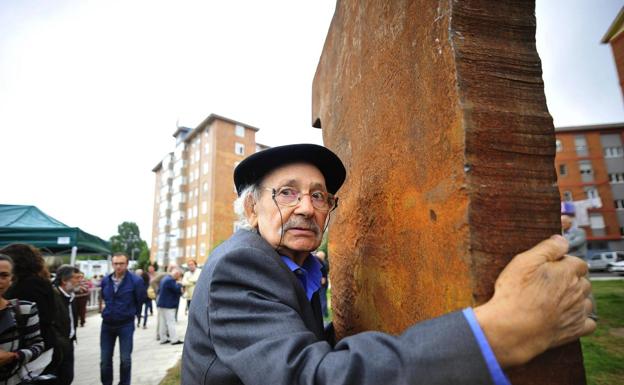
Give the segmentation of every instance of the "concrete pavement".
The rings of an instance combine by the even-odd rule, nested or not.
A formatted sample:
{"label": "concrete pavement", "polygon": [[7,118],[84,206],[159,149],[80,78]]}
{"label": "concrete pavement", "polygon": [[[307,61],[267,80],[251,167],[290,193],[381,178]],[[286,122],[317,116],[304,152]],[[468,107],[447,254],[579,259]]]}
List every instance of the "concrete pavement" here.
{"label": "concrete pavement", "polygon": [[[154,316],[148,316],[147,329],[139,328],[135,329],[132,359],[132,385],[158,385],[168,369],[174,366],[181,357],[183,345],[161,345],[156,339],[157,310],[154,302]],[[78,327],[77,333],[78,341],[75,351],[75,372],[74,385],[100,385],[100,354],[99,341],[101,321],[100,315],[96,312],[88,315],[85,327]],[[185,300],[181,299],[176,330],[180,339],[184,338],[187,322],[187,318],[184,313]],[[114,384],[119,382],[119,347],[117,342],[113,359],[114,369]]]}

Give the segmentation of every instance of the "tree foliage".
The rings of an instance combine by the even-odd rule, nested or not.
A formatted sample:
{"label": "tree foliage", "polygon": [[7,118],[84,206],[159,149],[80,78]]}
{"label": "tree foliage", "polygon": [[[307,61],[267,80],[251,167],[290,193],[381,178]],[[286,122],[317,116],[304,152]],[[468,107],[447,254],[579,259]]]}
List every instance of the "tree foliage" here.
{"label": "tree foliage", "polygon": [[131,260],[138,260],[139,265],[141,261],[146,259],[149,264],[149,248],[144,240],[141,239],[140,235],[140,231],[136,223],[125,221],[118,226],[118,234],[111,237],[110,240],[113,253],[122,252]]}

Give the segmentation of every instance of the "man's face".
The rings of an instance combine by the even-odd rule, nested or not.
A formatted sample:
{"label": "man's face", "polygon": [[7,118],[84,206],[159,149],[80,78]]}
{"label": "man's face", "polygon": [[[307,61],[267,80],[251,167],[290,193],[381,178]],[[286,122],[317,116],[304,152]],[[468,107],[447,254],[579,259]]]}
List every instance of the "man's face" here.
{"label": "man's face", "polygon": [[74,291],[78,287],[80,282],[81,276],[79,273],[74,273],[71,278],[65,281],[62,281],[62,285],[63,289],[66,293],[70,293]]}
{"label": "man's face", "polygon": [[196,268],[196,264],[195,261],[189,261],[188,264],[189,270],[192,272],[194,272]]}
{"label": "man's face", "polygon": [[150,273],[150,274],[155,272],[155,270],[154,266],[150,265],[148,267],[148,273]]}
{"label": "man's face", "polygon": [[112,259],[113,268],[117,276],[123,275],[127,269],[128,263],[128,261],[126,257],[122,255],[118,256],[114,256]]}
{"label": "man's face", "polygon": [[[313,165],[302,163],[297,163],[284,166],[274,170],[264,178],[261,184],[260,198],[254,207],[255,217],[261,236],[271,245],[275,248],[279,247],[280,251],[284,254],[291,257],[297,254],[314,250],[320,245],[322,238],[322,233],[328,213],[314,208],[310,198],[309,193],[316,191],[326,192],[325,180],[321,172]],[[289,187],[300,191],[303,195],[300,202],[291,207],[277,206],[272,197],[271,189],[279,190],[284,187]],[[282,234],[282,224],[284,233]]]}

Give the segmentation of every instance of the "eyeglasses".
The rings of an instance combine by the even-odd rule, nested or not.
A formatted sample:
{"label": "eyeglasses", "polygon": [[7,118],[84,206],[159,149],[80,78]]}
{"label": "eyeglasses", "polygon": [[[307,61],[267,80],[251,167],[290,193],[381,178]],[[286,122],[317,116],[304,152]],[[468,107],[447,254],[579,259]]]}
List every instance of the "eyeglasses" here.
{"label": "eyeglasses", "polygon": [[318,190],[307,193],[303,193],[296,189],[291,187],[269,188],[264,189],[272,192],[272,199],[279,205],[287,207],[293,207],[300,203],[304,195],[308,195],[314,208],[320,211],[327,212],[337,207],[338,198],[327,192]]}

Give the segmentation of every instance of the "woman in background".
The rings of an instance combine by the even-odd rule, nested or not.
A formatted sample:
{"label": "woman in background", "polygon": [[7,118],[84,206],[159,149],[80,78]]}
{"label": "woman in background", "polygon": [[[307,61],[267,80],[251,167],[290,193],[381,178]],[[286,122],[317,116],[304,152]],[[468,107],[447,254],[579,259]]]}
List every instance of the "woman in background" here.
{"label": "woman in background", "polygon": [[56,345],[56,340],[52,325],[56,315],[54,296],[50,276],[41,253],[37,248],[26,244],[12,244],[0,249],[0,253],[11,257],[14,263],[13,270],[14,282],[4,296],[8,299],[15,299],[33,302],[37,305],[41,333],[46,349],[54,348],[54,354],[52,361],[43,372],[47,374],[56,374],[56,368],[61,361],[60,352]]}
{"label": "woman in background", "polygon": [[37,358],[43,350],[44,346],[43,340],[40,334],[39,323],[36,304],[22,300],[6,300],[4,295],[11,284],[13,265],[12,259],[6,255],[0,254],[0,383],[7,385],[19,384],[22,380],[18,373],[20,367]]}

